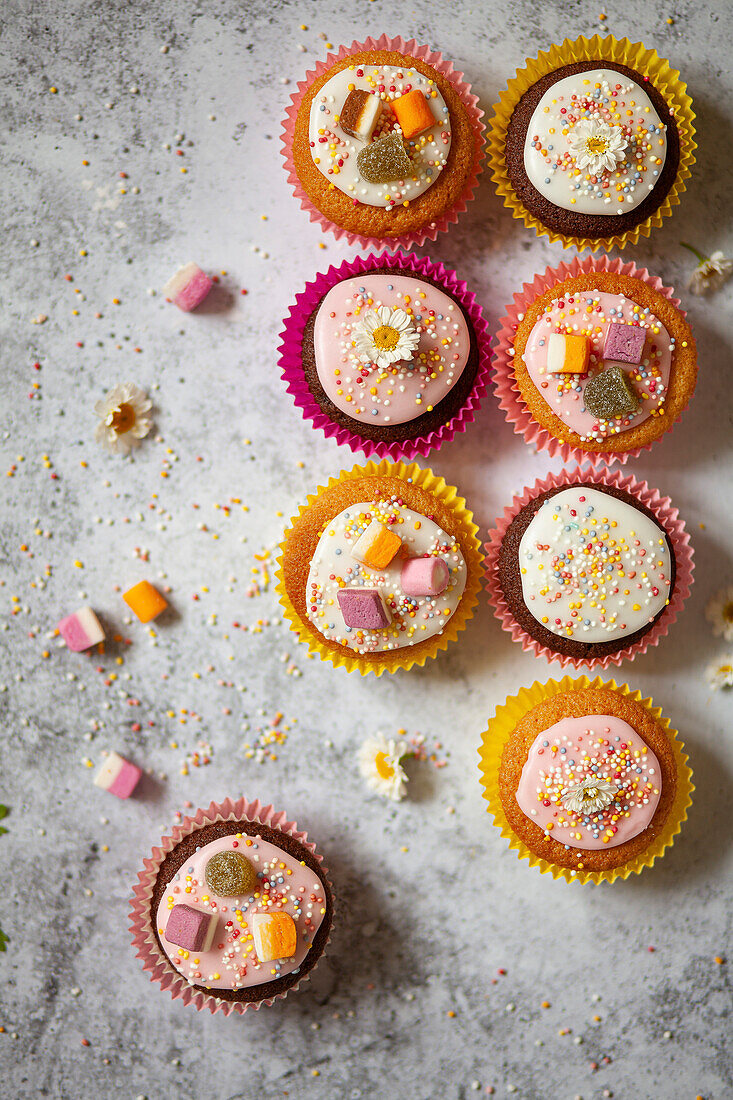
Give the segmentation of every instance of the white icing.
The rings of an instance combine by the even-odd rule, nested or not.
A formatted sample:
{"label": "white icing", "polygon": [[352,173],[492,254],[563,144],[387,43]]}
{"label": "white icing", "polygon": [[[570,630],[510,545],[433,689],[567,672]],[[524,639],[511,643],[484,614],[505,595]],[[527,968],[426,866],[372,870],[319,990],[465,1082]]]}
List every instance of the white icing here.
{"label": "white icing", "polygon": [[[447,160],[451,143],[451,128],[448,108],[434,81],[408,66],[400,67],[356,64],[334,74],[315,95],[311,104],[309,124],[309,138],[314,162],[320,171],[334,186],[357,202],[372,206],[390,208],[418,197],[436,180]],[[388,105],[389,100],[397,98],[411,89],[418,89],[430,95],[429,103],[436,120],[434,126],[405,143],[407,152],[413,161],[415,169],[412,178],[377,185],[363,179],[357,170],[357,155],[366,144],[342,131],[337,119],[350,90],[355,88],[378,94],[385,107],[384,116],[396,127],[395,117]],[[379,122],[372,139],[386,132]]]}
{"label": "white icing", "polygon": [[[312,560],[307,583],[306,604],[308,618],[322,635],[361,654],[386,651],[413,645],[441,633],[456,610],[465,589],[467,570],[459,545],[432,520],[392,500],[388,501],[355,503],[346,508],[325,526]],[[340,587],[357,587],[362,585],[379,588],[393,615],[390,625],[381,630],[360,630],[346,626],[337,601],[337,593]],[[427,554],[442,558],[451,572],[447,588],[438,596],[407,597],[399,584],[403,559]],[[359,563],[351,554],[351,548],[362,532],[373,519],[378,519],[400,535],[403,548],[385,569],[374,570]],[[395,522],[386,524],[394,516]]]}
{"label": "white icing", "polygon": [[[524,162],[527,176],[538,192],[558,207],[584,214],[605,215],[629,213],[643,201],[659,180],[666,158],[666,129],[645,91],[637,84],[616,71],[600,68],[565,77],[552,85],[541,98],[531,118],[525,139]],[[584,157],[574,147],[580,134],[585,133],[587,121],[604,122],[612,133],[612,143],[626,144],[624,149],[616,152],[617,166],[594,175],[590,166],[580,170],[575,164]]]}
{"label": "white icing", "polygon": [[668,602],[670,591],[671,561],[666,537],[658,525],[638,509],[606,493],[583,485],[569,488],[547,499],[534,515],[521,540],[518,555],[524,603],[534,618],[554,634],[589,643],[605,642],[630,635],[652,621]]}

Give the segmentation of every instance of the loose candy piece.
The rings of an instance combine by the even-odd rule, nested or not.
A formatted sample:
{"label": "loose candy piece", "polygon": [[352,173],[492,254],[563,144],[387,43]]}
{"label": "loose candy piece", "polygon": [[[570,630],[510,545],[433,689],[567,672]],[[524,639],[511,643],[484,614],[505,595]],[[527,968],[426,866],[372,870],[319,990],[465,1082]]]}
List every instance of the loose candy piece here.
{"label": "loose candy piece", "polygon": [[94,777],[94,784],[121,799],[127,799],[134,791],[142,775],[142,770],[136,765],[128,761],[113,750],[108,755]]}
{"label": "loose candy piece", "polygon": [[207,296],[213,285],[213,281],[193,262],[189,262],[176,272],[163,288],[166,299],[178,306],[182,311],[189,312],[195,309]]}
{"label": "loose candy piece", "polygon": [[175,904],[170,911],[164,934],[167,941],[178,946],[187,951],[206,952],[212,945],[217,922],[216,917],[212,914],[201,911],[185,904]]}
{"label": "loose candy piece", "polygon": [[583,394],[586,410],[599,419],[608,420],[635,412],[639,406],[639,399],[624,370],[618,366],[609,366],[589,380]]}
{"label": "loose candy piece", "polygon": [[345,588],[337,590],[337,599],[346,627],[375,630],[386,628],[391,621],[391,613],[378,589],[360,588]]}
{"label": "loose candy piece", "polygon": [[382,569],[387,567],[400,549],[402,544],[400,536],[377,520],[372,520],[365,530],[357,540],[351,550],[352,556],[358,561],[372,569]]}
{"label": "loose candy piece", "polygon": [[554,374],[563,373],[585,374],[588,370],[590,347],[590,340],[585,336],[572,334],[568,335],[553,333],[549,335],[548,346],[547,371]]}
{"label": "loose candy piece", "polygon": [[340,112],[339,125],[344,132],[364,142],[369,141],[375,128],[381,109],[381,102],[378,96],[361,89],[353,89],[349,93]]}
{"label": "loose candy piece", "polygon": [[205,870],[205,878],[208,886],[216,895],[224,897],[230,897],[248,894],[257,883],[257,873],[252,863],[243,855],[232,850],[225,850],[216,854],[207,862]]}
{"label": "loose candy piece", "polygon": [[368,182],[379,184],[404,179],[412,174],[413,166],[405,151],[402,137],[396,133],[390,133],[379,138],[361,150],[357,156],[357,167],[360,174]]}
{"label": "loose candy piece", "polygon": [[252,928],[255,950],[260,961],[265,962],[291,957],[295,954],[297,947],[297,929],[291,916],[283,912],[272,912],[270,913],[255,913],[252,917]]}
{"label": "loose candy piece", "polygon": [[611,322],[607,331],[604,344],[603,357],[607,360],[637,364],[641,363],[645,346],[647,331],[642,327],[616,322]]}
{"label": "loose candy piece", "polygon": [[423,596],[435,596],[443,592],[447,586],[449,577],[449,570],[443,558],[429,557],[417,557],[408,559],[402,565],[400,585],[405,595],[418,597]]}
{"label": "loose candy piece", "polygon": [[144,580],[123,593],[123,599],[142,623],[147,623],[157,617],[168,605],[164,597],[148,581]]}
{"label": "loose candy piece", "polygon": [[96,644],[103,642],[105,637],[104,632],[98,619],[91,607],[86,606],[61,620],[58,625],[58,629],[69,649],[75,652],[81,652]]}
{"label": "loose candy piece", "polygon": [[391,106],[395,114],[405,141],[409,140],[435,124],[436,120],[424,95],[418,88],[412,90],[392,101]]}

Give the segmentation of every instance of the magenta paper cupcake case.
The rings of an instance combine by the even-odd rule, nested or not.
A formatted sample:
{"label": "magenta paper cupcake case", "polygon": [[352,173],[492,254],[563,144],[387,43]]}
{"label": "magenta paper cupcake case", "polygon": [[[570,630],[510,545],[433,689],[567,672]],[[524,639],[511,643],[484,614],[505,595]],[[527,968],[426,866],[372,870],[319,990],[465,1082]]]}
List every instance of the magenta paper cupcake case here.
{"label": "magenta paper cupcake case", "polygon": [[[391,38],[384,34],[377,39],[369,37],[362,43],[355,41],[349,46],[341,46],[336,54],[327,54],[325,61],[318,61],[314,69],[307,72],[304,80],[298,82],[298,90],[292,96],[283,124],[281,153],[295,196],[309,215],[311,221],[319,223],[323,232],[332,232],[337,239],[366,248],[408,249],[436,239],[438,232],[447,230],[466,209],[474,194],[482,170],[485,125],[482,120],[484,113],[478,106],[478,97],[471,93],[471,87],[463,78],[464,74],[453,68],[452,62],[413,39],[406,41],[401,37]],[[297,115],[302,97],[312,83],[335,63],[352,54],[371,50],[393,51],[421,60],[442,74],[461,97],[476,139],[476,147],[473,166],[460,198],[436,220],[418,230],[390,239],[363,236],[335,224],[317,209],[301,185],[292,157],[292,147]]]}
{"label": "magenta paper cupcake case", "polygon": [[[487,387],[491,366],[491,339],[486,322],[474,295],[453,271],[414,254],[381,252],[343,262],[339,267],[332,267],[309,282],[290,308],[281,337],[279,365],[289,393],[305,419],[311,421],[313,427],[324,432],[325,436],[364,454],[394,460],[412,460],[418,455],[426,456],[430,450],[450,441],[474,419]],[[473,387],[465,403],[452,419],[426,435],[391,443],[367,439],[335,423],[321,408],[311,393],[302,364],[302,343],[305,326],[310,315],[327,292],[340,282],[354,276],[385,267],[402,272],[413,272],[433,278],[462,305],[476,334],[479,359]]]}
{"label": "magenta paper cupcake case", "polygon": [[[173,850],[180,841],[197,829],[212,823],[233,820],[249,820],[289,835],[296,839],[316,857],[327,880],[327,871],[314,843],[308,840],[307,833],[299,830],[296,823],[288,820],[284,811],[276,812],[272,805],[263,805],[257,800],[250,802],[242,797],[235,801],[228,798],[221,803],[211,802],[207,810],[199,809],[194,816],[184,818],[181,824],[173,827],[171,835],[162,838],[160,845],[153,848],[151,856],[143,860],[144,868],[138,875],[138,882],[134,888],[130,914],[130,928],[137,957],[143,960],[143,970],[175,999],[180,998],[185,1005],[191,1004],[198,1010],[206,1008],[213,1014],[219,1012],[226,1016],[234,1012],[241,1014],[248,1010],[255,1010],[284,998],[310,977],[310,971],[284,993],[256,1002],[245,1002],[221,1000],[201,989],[193,987],[173,969],[158,945],[150,918],[150,907],[153,890],[159,869],[166,855]],[[328,884],[333,897],[333,890],[329,880]]]}
{"label": "magenta paper cupcake case", "polygon": [[576,257],[569,263],[561,262],[556,268],[548,267],[543,274],[536,275],[532,283],[523,284],[522,291],[514,294],[514,303],[507,307],[506,315],[500,323],[494,354],[494,379],[495,391],[508,423],[513,425],[515,434],[523,435],[525,442],[539,450],[546,450],[551,457],[559,456],[566,463],[572,461],[597,468],[617,462],[622,464],[651,448],[655,440],[642,447],[620,453],[607,451],[587,452],[558,440],[532,417],[517,387],[513,363],[513,346],[516,330],[525,312],[535,299],[557,284],[583,273],[598,271],[627,275],[644,282],[669,300],[678,309],[682,316],[686,316],[671,288],[665,286],[660,278],[652,275],[644,268],[638,269],[633,262],[610,258],[606,255],[600,258],[589,256],[584,259]]}
{"label": "magenta paper cupcake case", "polygon": [[[549,661],[559,661],[563,668],[571,664],[575,668],[606,669],[644,653],[649,646],[656,645],[676,620],[690,591],[694,566],[692,545],[684,524],[669,497],[662,497],[658,491],[619,470],[578,470],[562,471],[537,480],[533,488],[526,488],[521,496],[515,496],[511,505],[505,508],[503,517],[498,518],[486,545],[485,572],[489,601],[504,630],[510,633],[513,641],[520,642],[524,651],[531,651]],[[670,603],[647,633],[631,646],[602,658],[587,660],[558,654],[529,635],[516,621],[506,600],[498,579],[498,556],[504,536],[511,522],[528,503],[542,493],[553,488],[570,486],[580,483],[617,488],[630,494],[649,509],[668,535],[675,560],[675,585]]]}

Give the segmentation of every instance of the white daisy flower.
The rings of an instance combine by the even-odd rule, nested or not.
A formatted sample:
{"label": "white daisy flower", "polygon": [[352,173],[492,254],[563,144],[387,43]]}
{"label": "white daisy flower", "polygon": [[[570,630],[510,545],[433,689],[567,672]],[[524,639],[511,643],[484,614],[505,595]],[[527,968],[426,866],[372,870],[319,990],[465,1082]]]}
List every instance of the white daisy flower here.
{"label": "white daisy flower", "polygon": [[720,251],[714,251],[710,257],[706,256],[692,246],[684,242],[679,243],[693,253],[699,261],[698,265],[691,274],[688,284],[690,290],[694,293],[700,295],[705,295],[720,288],[730,277],[733,272],[733,260],[729,259]]}
{"label": "white daisy flower", "polygon": [[733,687],[733,654],[728,654],[709,664],[706,670],[706,681],[716,690],[729,687]]}
{"label": "white daisy flower", "polygon": [[365,364],[372,364],[380,368],[384,368],[397,361],[411,362],[419,343],[419,336],[414,322],[402,308],[391,309],[383,306],[364,313],[352,330],[353,343],[358,359]]}
{"label": "white daisy flower", "polygon": [[617,126],[612,126],[600,119],[583,119],[575,127],[570,138],[570,146],[575,156],[577,169],[588,169],[592,174],[599,175],[604,169],[611,171],[625,159],[624,155],[628,142],[621,128]]}
{"label": "white daisy flower", "polygon": [[733,585],[729,585],[710,600],[705,609],[706,618],[711,622],[714,635],[722,635],[726,641],[733,641]]}
{"label": "white daisy flower", "polygon": [[371,789],[382,796],[396,802],[405,797],[408,778],[400,763],[401,758],[409,753],[410,749],[406,742],[385,738],[383,734],[379,733],[364,742],[359,751],[359,770]]}
{"label": "white daisy flower", "polygon": [[147,414],[153,405],[144,391],[132,383],[114,385],[104,399],[96,402],[94,409],[100,421],[95,430],[95,439],[110,451],[127,454],[148,434],[152,426],[152,418]]}
{"label": "white daisy flower", "polygon": [[561,800],[564,809],[577,814],[592,814],[600,812],[612,803],[620,788],[616,785],[600,777],[594,776],[589,776],[581,782],[562,791]]}

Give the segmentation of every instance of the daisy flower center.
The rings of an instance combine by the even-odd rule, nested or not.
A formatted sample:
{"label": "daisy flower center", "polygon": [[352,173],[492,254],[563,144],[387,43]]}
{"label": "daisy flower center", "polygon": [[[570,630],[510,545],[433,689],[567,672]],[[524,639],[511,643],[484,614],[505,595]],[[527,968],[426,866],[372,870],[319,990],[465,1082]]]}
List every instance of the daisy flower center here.
{"label": "daisy flower center", "polygon": [[372,334],[372,339],[376,348],[381,351],[392,351],[398,344],[400,337],[399,332],[391,326],[387,325],[381,325],[374,330]]}
{"label": "daisy flower center", "polygon": [[591,136],[586,141],[586,148],[589,154],[593,156],[596,156],[604,154],[610,145],[607,139],[596,136]]}
{"label": "daisy flower center", "polygon": [[125,434],[133,428],[136,422],[136,414],[134,408],[129,403],[121,403],[111,414],[109,421],[109,426],[114,430],[117,435]]}
{"label": "daisy flower center", "polygon": [[388,761],[388,754],[384,752],[378,752],[375,757],[375,766],[380,778],[388,780],[393,778],[395,774],[395,769]]}

